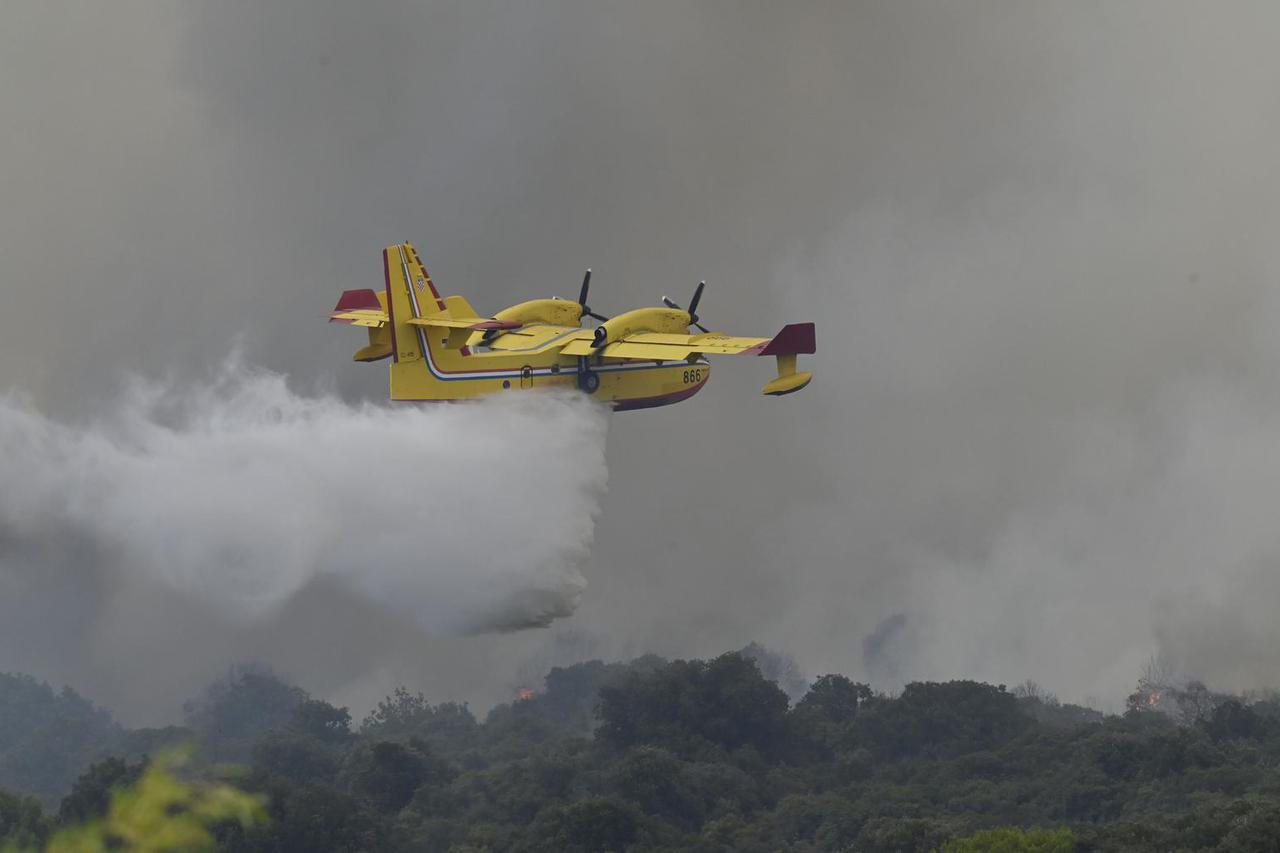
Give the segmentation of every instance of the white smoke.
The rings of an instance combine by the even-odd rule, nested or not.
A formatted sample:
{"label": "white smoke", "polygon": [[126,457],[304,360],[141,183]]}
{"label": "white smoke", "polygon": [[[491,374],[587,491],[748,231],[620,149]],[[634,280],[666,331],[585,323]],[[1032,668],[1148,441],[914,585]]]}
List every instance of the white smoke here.
{"label": "white smoke", "polygon": [[578,568],[588,553],[600,496],[605,486],[605,418],[598,406],[577,395],[529,394],[456,405],[351,405],[330,396],[302,396],[288,389],[284,377],[231,364],[211,383],[194,386],[136,383],[108,416],[82,428],[56,423],[16,398],[0,398],[0,579],[7,609],[21,608],[23,591],[60,577],[78,589],[160,586],[235,626],[267,621],[311,583],[334,583],[432,633],[478,632],[541,625],[572,612],[586,583]]}

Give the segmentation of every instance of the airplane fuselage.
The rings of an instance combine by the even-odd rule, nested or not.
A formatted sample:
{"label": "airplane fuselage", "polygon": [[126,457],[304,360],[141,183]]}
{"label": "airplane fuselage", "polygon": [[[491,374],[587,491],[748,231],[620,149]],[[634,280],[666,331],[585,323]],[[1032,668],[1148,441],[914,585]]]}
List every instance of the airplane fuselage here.
{"label": "airplane fuselage", "polygon": [[597,399],[612,403],[616,410],[647,408],[675,403],[693,396],[704,386],[710,375],[710,364],[703,358],[674,361],[643,361],[604,358],[598,355],[566,356],[560,353],[566,339],[592,335],[590,329],[535,324],[504,333],[489,345],[479,343],[454,351],[445,349],[449,340],[437,328],[417,327],[418,346],[410,352],[400,347],[402,357],[391,365],[391,397],[395,400],[454,400],[551,387],[578,388]]}

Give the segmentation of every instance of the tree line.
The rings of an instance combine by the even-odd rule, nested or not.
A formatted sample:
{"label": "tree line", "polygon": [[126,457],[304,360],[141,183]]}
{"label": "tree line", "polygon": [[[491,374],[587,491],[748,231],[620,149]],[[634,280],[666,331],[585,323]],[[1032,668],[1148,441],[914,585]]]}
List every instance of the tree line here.
{"label": "tree line", "polygon": [[349,713],[258,667],[237,667],[185,706],[185,726],[130,730],[69,689],[58,693],[26,676],[0,676],[0,827],[0,838],[35,848],[59,828],[102,818],[116,792],[138,782],[153,756],[176,744],[193,743],[202,763],[187,772],[226,778],[226,766],[237,767],[231,783],[266,803],[266,821],[226,821],[212,827],[218,848],[230,851],[712,851],[1145,850],[1269,850],[1280,840],[1280,702],[1274,696],[1228,697],[1192,684],[1151,701],[1152,685],[1142,686],[1121,716],[1065,704],[1029,683],[1014,689],[971,681],[919,682],[889,696],[835,673],[818,677],[794,698],[761,671],[759,654],[730,653],[710,660],[664,660],[650,655],[625,663],[588,662],[550,670],[538,692],[476,716],[469,707],[398,688],[357,724]]}

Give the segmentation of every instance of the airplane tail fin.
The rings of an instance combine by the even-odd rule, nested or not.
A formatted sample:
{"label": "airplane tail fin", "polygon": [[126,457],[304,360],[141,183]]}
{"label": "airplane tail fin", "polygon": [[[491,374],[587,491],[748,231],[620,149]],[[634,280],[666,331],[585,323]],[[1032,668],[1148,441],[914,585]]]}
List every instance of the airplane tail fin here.
{"label": "airplane tail fin", "polygon": [[390,379],[392,399],[452,399],[455,393],[450,388],[450,380],[466,370],[469,353],[467,342],[476,332],[517,327],[519,323],[510,323],[474,316],[474,309],[461,297],[442,298],[412,245],[406,242],[384,249],[384,269],[392,353],[394,357]]}
{"label": "airplane tail fin", "polygon": [[412,244],[407,242],[385,248],[383,254],[384,263],[385,297],[389,307],[393,352],[396,363],[420,361],[425,357],[426,339],[413,324],[415,320],[446,309],[446,304],[436,289]]}
{"label": "airplane tail fin", "polygon": [[422,360],[426,336],[419,335],[412,325],[419,318],[432,313],[446,311],[446,304],[437,293],[412,244],[405,243],[389,247],[383,251],[385,288],[380,291],[365,289],[344,291],[330,316],[330,321],[365,327],[369,335],[369,344],[355,353],[354,359],[358,361],[374,361],[393,356],[396,362]]}

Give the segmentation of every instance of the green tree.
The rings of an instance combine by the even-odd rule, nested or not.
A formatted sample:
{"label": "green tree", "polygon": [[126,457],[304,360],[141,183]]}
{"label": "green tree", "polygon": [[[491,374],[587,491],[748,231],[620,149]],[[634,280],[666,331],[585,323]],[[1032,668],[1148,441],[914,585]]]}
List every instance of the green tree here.
{"label": "green tree", "polygon": [[214,850],[215,842],[211,827],[221,821],[247,826],[264,821],[266,812],[261,799],[225,784],[182,780],[175,772],[187,762],[187,754],[172,752],[157,757],[133,785],[113,790],[105,816],[59,831],[49,842],[48,853],[105,853],[110,850],[144,853],[194,853]]}
{"label": "green tree", "polygon": [[688,828],[700,827],[707,808],[702,793],[696,789],[684,763],[666,750],[653,747],[640,747],[629,751],[608,769],[608,785],[619,797],[637,805],[646,813],[662,817]]}
{"label": "green tree", "polygon": [[1216,706],[1203,725],[1206,732],[1216,741],[1245,738],[1253,738],[1267,732],[1269,721],[1248,706],[1235,699],[1230,699]]}
{"label": "green tree", "polygon": [[0,789],[0,842],[6,850],[14,848],[21,849],[34,849],[43,846],[50,830],[49,821],[44,817],[40,804],[34,797],[16,795]]}
{"label": "green tree", "polygon": [[233,667],[226,676],[210,685],[199,698],[184,703],[187,724],[197,735],[203,748],[212,757],[218,760],[244,761],[249,758],[253,742],[266,732],[283,727],[293,718],[296,709],[308,699],[306,692],[285,682],[265,667],[250,665]]}
{"label": "green tree", "polygon": [[109,757],[92,765],[76,780],[67,796],[63,798],[58,813],[58,822],[65,826],[76,824],[103,817],[110,806],[112,793],[117,789],[137,783],[146,768],[146,759],[131,765],[119,757]]}
{"label": "green tree", "polygon": [[438,789],[449,783],[456,774],[446,762],[433,756],[425,742],[412,738],[408,744],[391,741],[380,741],[358,750],[350,759],[351,765],[347,771],[352,791],[368,800],[381,812],[397,812],[409,803],[419,789],[425,785]]}
{"label": "green tree", "polygon": [[617,682],[629,672],[648,672],[659,666],[665,665],[666,661],[652,656],[646,656],[626,664],[616,663],[607,664],[598,660],[584,662],[565,667],[553,667],[544,678],[544,689],[534,697],[520,702],[520,706],[536,712],[555,727],[572,734],[590,734],[596,722],[595,710],[599,702],[599,688]]}
{"label": "green tree", "polygon": [[339,708],[321,700],[307,699],[295,707],[287,725],[287,729],[316,739],[325,743],[344,744],[352,741],[351,717],[347,708],[343,707]]}
{"label": "green tree", "polygon": [[330,779],[337,774],[344,760],[345,748],[355,740],[355,736],[350,730],[350,714],[346,708],[338,708],[320,700],[305,700],[296,707],[288,723],[281,728],[261,736],[252,747],[253,766],[269,773],[285,776],[302,781],[313,778]]}
{"label": "green tree", "polygon": [[783,745],[789,700],[777,685],[764,678],[754,663],[733,652],[709,661],[674,661],[651,672],[630,672],[617,683],[601,687],[598,713],[601,724],[595,735],[609,744],[623,747],[646,743],[665,747],[678,754],[690,754],[706,743],[730,750],[750,745],[763,754],[774,755]]}
{"label": "green tree", "polygon": [[1074,834],[1066,829],[1037,829],[1001,828],[980,831],[968,836],[947,842],[942,848],[943,853],[1073,853],[1077,844]]}
{"label": "green tree", "polygon": [[405,739],[416,736],[441,753],[451,753],[463,750],[472,744],[478,728],[478,722],[466,704],[449,702],[432,705],[421,692],[412,695],[403,685],[395,688],[393,694],[380,701],[361,723],[361,735],[382,739]]}
{"label": "green tree", "polygon": [[952,755],[964,752],[991,749],[1018,735],[1034,724],[1033,720],[1020,710],[1017,699],[1003,688],[971,681],[954,681],[945,683],[919,682],[908,684],[897,699],[875,698],[862,705],[856,721],[860,741],[883,758],[898,758],[922,752],[934,755]]}
{"label": "green tree", "polygon": [[393,850],[391,833],[385,822],[358,798],[317,781],[301,783],[279,777],[254,780],[255,789],[269,801],[269,820],[265,824],[252,826],[224,825],[219,828],[218,849],[227,853],[318,853],[323,850],[348,852]]}
{"label": "green tree", "polygon": [[638,839],[643,817],[634,805],[615,798],[592,797],[566,806],[552,806],[538,815],[525,842],[517,845],[517,849],[550,853],[604,853],[608,851],[622,851]]}
{"label": "green tree", "polygon": [[789,726],[797,748],[821,759],[829,758],[842,748],[852,747],[854,739],[854,721],[860,705],[873,696],[868,685],[856,683],[841,675],[829,674],[818,678],[789,714]]}
{"label": "green tree", "polygon": [[68,687],[56,692],[47,684],[24,675],[0,674],[0,786],[35,794],[48,806],[55,805],[80,773],[94,760],[117,748],[125,733],[107,711],[98,707]]}

